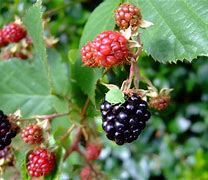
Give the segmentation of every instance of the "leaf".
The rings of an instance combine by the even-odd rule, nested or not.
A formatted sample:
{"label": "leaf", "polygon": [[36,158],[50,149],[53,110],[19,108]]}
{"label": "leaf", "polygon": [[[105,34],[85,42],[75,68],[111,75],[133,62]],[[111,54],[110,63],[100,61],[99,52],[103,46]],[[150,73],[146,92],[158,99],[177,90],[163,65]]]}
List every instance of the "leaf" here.
{"label": "leaf", "polygon": [[33,64],[29,64],[28,62],[17,60],[13,60],[9,61],[0,63],[0,67],[3,71],[0,71],[0,79],[1,83],[0,90],[0,108],[4,110],[8,113],[12,113],[19,109],[21,110],[23,118],[25,116],[41,114],[56,112],[56,108],[60,113],[60,109],[61,108],[57,109],[56,104],[63,108],[68,106],[64,99],[56,97],[50,93],[50,89],[46,75],[46,74]]}
{"label": "leaf", "polygon": [[119,103],[123,103],[125,102],[124,95],[124,94],[121,90],[117,89],[113,89],[109,90],[106,94],[106,100],[111,103],[115,104]]}
{"label": "leaf", "polygon": [[114,0],[112,1],[106,1],[102,3],[93,11],[88,20],[84,28],[82,38],[81,36],[80,47],[81,47],[86,43],[89,41],[93,40],[97,34],[98,35],[101,32],[105,30],[110,30],[114,29],[115,25],[113,13],[114,10],[116,9],[120,2],[120,0]]}
{"label": "leaf", "polygon": [[71,64],[75,64],[76,61],[78,56],[79,50],[77,49],[70,49],[68,53],[68,57],[69,61]]}
{"label": "leaf", "polygon": [[17,150],[14,150],[15,157],[16,159],[16,164],[17,162],[16,166],[20,172],[21,174],[21,179],[27,180],[31,179],[30,178],[27,173],[27,169],[26,167],[27,161],[26,163],[26,158],[28,151],[28,150],[25,146],[21,148],[21,151]]}
{"label": "leaf", "polygon": [[47,58],[46,49],[44,45],[43,37],[42,22],[41,2],[42,1],[37,1],[37,3],[32,6],[26,13],[26,14],[23,19],[23,22],[27,29],[27,31],[32,39],[33,44],[35,49],[35,53],[38,58],[45,63],[47,63]]}
{"label": "leaf", "polygon": [[150,0],[146,1],[142,0],[130,0],[129,2],[136,4],[137,6],[141,8],[142,15],[145,20],[151,21],[154,25],[152,27],[142,30],[141,28],[141,36],[142,42],[144,46],[144,50],[149,54],[156,60],[160,62],[167,63],[175,62],[178,60],[182,61],[185,59],[191,62],[195,58],[198,56],[208,56],[208,18],[207,13],[208,5],[208,1],[204,0],[199,1],[191,0]]}
{"label": "leaf", "polygon": [[23,163],[22,161],[21,172],[21,178],[25,180],[29,180],[30,178],[27,173],[27,165],[26,158],[25,156]]}
{"label": "leaf", "polygon": [[54,89],[54,93],[53,91],[52,94],[60,96],[66,96],[67,92],[68,94],[69,79],[69,75],[67,67],[67,65],[62,62],[62,59],[60,54],[54,49],[48,49],[48,57],[49,65],[51,73],[51,80],[53,84]]}
{"label": "leaf", "polygon": [[47,57],[46,50],[43,43],[42,34],[41,6],[39,1],[30,8],[27,12],[24,18],[24,22],[27,27],[28,33],[32,36],[34,45],[36,50],[36,58],[26,61],[21,61],[17,59],[8,60],[0,63],[0,69],[1,67],[0,76],[1,85],[0,88],[0,108],[8,113],[12,113],[19,109],[21,110],[23,117],[33,115],[50,113],[59,112],[68,112],[68,104],[65,98],[67,94],[68,90],[68,73],[65,65],[61,63],[61,59],[59,55],[53,50],[49,50],[49,63]]}
{"label": "leaf", "polygon": [[85,94],[89,97],[92,103],[95,104],[95,92],[97,80],[101,78],[102,74],[102,73],[101,69],[95,68],[84,67],[82,64],[80,59],[77,59],[76,63],[75,65],[71,65],[71,76],[74,81],[75,79],[75,82],[81,89],[84,93]]}
{"label": "leaf", "polygon": [[59,180],[60,178],[61,173],[63,164],[63,160],[65,151],[62,147],[59,147],[56,154],[56,167],[51,174],[48,175],[43,178],[46,180]]}

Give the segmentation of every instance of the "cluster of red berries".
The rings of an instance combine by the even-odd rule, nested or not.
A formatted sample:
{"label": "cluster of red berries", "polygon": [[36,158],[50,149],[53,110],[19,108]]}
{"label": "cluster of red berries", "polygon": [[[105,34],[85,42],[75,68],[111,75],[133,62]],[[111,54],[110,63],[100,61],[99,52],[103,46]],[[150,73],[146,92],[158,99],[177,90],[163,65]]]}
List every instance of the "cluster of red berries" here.
{"label": "cluster of red berries", "polygon": [[[128,42],[126,38],[118,32],[113,31],[109,30],[110,31],[105,31],[99,34],[92,42],[88,42],[85,46],[82,47],[81,52],[83,64],[86,66],[93,67],[110,67],[114,65],[118,65],[127,62],[127,57],[128,59],[129,53]],[[130,25],[132,29],[135,32],[141,23],[142,17],[139,8],[131,4],[125,3],[121,4],[115,12],[115,21],[117,25],[120,29],[127,29]]]}
{"label": "cluster of red berries", "polygon": [[114,65],[123,64],[121,63],[125,62],[128,57],[128,43],[126,38],[118,32],[116,32],[109,30],[110,31],[105,31],[99,34],[93,41],[88,43],[84,46],[83,46],[81,50],[83,64],[90,67],[110,67]]}
{"label": "cluster of red berries", "polygon": [[[45,148],[38,147],[37,149],[33,150],[28,153],[27,162],[27,166],[28,174],[32,177],[36,177],[45,176],[51,172],[54,169],[55,165],[55,154],[52,152],[51,152]],[[40,126],[36,124],[33,124],[28,126],[23,129],[21,135],[24,142],[28,144],[39,144],[43,142],[43,130]]]}
{"label": "cluster of red berries", "polygon": [[[45,148],[44,148],[39,147],[34,150],[33,150],[28,153],[27,162],[27,166],[28,174],[33,177],[37,177],[44,176],[48,174],[54,169],[55,165],[55,159],[56,161],[55,154],[51,152]],[[13,160],[13,156],[11,156],[11,149],[9,146],[11,142],[11,138],[15,137],[17,133],[19,127],[13,123],[10,122],[10,118],[6,115],[0,109],[0,159],[3,159],[4,164],[3,165],[7,164]],[[42,128],[38,125],[37,124],[33,124],[28,126],[22,130],[22,134],[21,134],[23,141],[24,141],[29,144],[38,144],[42,143],[43,139],[43,132]]]}
{"label": "cluster of red berries", "polygon": [[2,29],[0,31],[0,47],[6,46],[9,43],[13,43],[18,42],[24,38],[26,37],[27,33],[26,29],[21,25],[15,22],[13,22],[7,25]]}

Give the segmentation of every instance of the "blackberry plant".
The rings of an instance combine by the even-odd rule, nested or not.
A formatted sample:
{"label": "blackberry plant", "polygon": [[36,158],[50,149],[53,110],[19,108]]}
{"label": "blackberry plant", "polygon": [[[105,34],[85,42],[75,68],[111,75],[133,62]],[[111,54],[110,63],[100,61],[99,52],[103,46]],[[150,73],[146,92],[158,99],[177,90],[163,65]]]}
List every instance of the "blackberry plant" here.
{"label": "blackberry plant", "polygon": [[[169,73],[170,66],[163,66],[151,61],[152,59],[164,63],[175,63],[179,60],[190,62],[202,55],[205,60],[208,52],[207,35],[207,19],[205,15],[208,5],[206,1],[194,2],[185,0],[170,2],[159,1],[125,0],[104,1],[90,14],[85,6],[87,2],[79,1],[52,1],[48,3],[38,0],[35,4],[28,1],[11,3],[4,1],[0,7],[1,14],[0,25],[0,110],[0,143],[0,173],[4,179],[22,179],[27,180],[31,178],[52,179],[129,179],[144,179],[148,177],[152,180],[152,174],[162,178],[177,177],[167,174],[172,172],[176,161],[190,162],[191,154],[194,150],[188,147],[205,148],[196,139],[204,132],[202,141],[206,141],[207,129],[194,118],[203,116],[206,121],[206,110],[195,104],[189,104],[190,99],[202,103],[207,102],[207,94],[201,95],[201,89],[205,83],[206,65],[189,76],[183,68],[173,73]],[[181,88],[176,88],[180,95],[179,99],[184,108],[180,108],[180,113],[175,117],[178,106],[173,103],[177,101],[176,93],[172,96],[170,87],[174,87],[180,83]],[[197,94],[191,94],[195,84],[190,83],[187,77],[194,79],[201,78],[197,83]],[[183,85],[188,84],[187,94],[178,79],[184,79]],[[188,131],[194,131],[188,142],[186,139]],[[184,140],[185,152],[180,154]],[[176,166],[178,175],[181,170],[180,166]],[[15,13],[22,17],[16,20]],[[189,118],[182,115],[192,113]],[[133,163],[135,155],[138,163]],[[167,166],[157,166],[165,164],[167,156]],[[196,68],[187,64],[187,68]],[[178,133],[184,138],[177,138]],[[140,168],[144,163],[147,168]],[[195,125],[190,124],[193,118]],[[172,128],[175,134],[170,134]],[[125,167],[130,163],[131,168]],[[31,5],[28,10],[23,9]],[[120,166],[116,170],[114,166]],[[175,152],[171,153],[174,148]]]}

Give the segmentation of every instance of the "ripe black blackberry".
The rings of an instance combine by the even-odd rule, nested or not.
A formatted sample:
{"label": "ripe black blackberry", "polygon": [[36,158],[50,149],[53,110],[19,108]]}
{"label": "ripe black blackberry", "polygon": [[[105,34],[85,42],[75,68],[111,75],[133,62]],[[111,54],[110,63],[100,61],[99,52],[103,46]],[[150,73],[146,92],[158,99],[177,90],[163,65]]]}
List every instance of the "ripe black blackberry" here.
{"label": "ripe black blackberry", "polygon": [[10,122],[9,123],[8,118],[0,109],[0,150],[4,149],[7,146],[11,143],[11,139],[16,136],[17,132],[17,128],[14,128]]}
{"label": "ripe black blackberry", "polygon": [[147,102],[143,100],[138,96],[135,94],[131,96],[125,96],[125,102],[122,104],[112,104],[108,102],[105,100],[101,105],[102,120],[103,120],[102,126],[104,130],[106,133],[107,138],[113,141],[115,141],[115,143],[119,145],[123,145],[125,143],[129,143],[137,139],[142,130],[145,128],[146,122],[151,117],[151,113],[148,111],[148,107]]}

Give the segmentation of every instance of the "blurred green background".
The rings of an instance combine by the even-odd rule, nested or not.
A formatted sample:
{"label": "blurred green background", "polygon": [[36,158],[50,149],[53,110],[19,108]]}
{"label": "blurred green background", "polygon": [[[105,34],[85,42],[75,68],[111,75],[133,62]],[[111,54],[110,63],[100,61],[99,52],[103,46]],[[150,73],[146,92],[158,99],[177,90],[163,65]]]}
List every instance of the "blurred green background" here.
{"label": "blurred green background", "polygon": [[[139,61],[141,70],[159,89],[165,87],[173,88],[171,104],[165,111],[157,112],[152,112],[152,117],[147,126],[136,142],[122,146],[117,146],[106,139],[104,133],[100,132],[104,148],[103,149],[100,158],[97,163],[100,168],[110,179],[137,180],[144,180],[148,179],[153,180],[173,179],[190,180],[208,180],[208,112],[208,67],[207,58],[200,57],[191,63],[163,64],[156,62],[150,57],[143,54]],[[103,0],[44,0],[43,5],[45,14],[43,15],[48,17],[50,21],[47,25],[45,32],[59,38],[59,42],[56,48],[61,54],[64,60],[68,62],[68,50],[78,48],[80,38],[85,24],[90,14],[93,10]],[[0,0],[0,27],[14,20],[15,15],[22,17],[27,9],[35,1],[17,0]],[[72,155],[68,162],[65,164],[61,179],[76,179],[78,172],[73,169],[69,164],[79,165],[77,153]],[[117,70],[116,74],[112,72],[109,76],[110,81],[119,85],[128,76],[125,70]],[[100,120],[98,116],[98,126],[100,126]]]}

